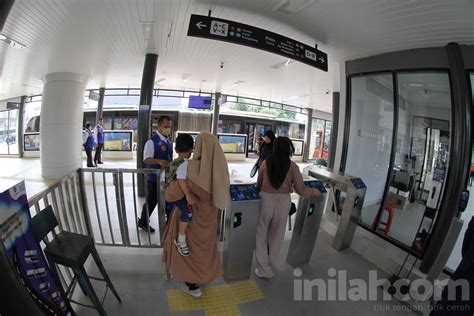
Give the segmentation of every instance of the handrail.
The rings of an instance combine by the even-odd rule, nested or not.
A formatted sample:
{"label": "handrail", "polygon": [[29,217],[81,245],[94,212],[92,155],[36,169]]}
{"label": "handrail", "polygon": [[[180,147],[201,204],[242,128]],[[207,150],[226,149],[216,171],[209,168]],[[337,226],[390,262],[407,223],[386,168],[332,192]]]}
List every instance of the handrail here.
{"label": "handrail", "polygon": [[51,192],[57,188],[61,183],[63,183],[75,175],[77,171],[74,171],[69,174],[57,180],[53,183],[48,185],[48,187],[42,191],[37,193],[27,200],[30,207],[41,200],[45,195]]}

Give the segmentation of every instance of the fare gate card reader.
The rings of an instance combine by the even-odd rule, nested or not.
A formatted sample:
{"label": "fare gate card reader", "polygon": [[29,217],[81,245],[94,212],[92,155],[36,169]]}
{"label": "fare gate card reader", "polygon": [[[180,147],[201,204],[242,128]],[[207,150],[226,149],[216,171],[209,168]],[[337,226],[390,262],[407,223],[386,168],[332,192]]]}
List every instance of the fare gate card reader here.
{"label": "fare gate card reader", "polygon": [[361,213],[367,188],[365,184],[361,178],[349,176],[342,173],[332,171],[331,169],[319,166],[313,166],[308,169],[309,175],[318,179],[336,189],[341,191],[346,192],[346,198],[343,207],[340,220],[337,229],[333,244],[333,248],[339,251],[350,247],[356,230]]}
{"label": "fare gate card reader", "polygon": [[230,193],[231,201],[229,207],[226,208],[225,213],[224,244],[223,259],[224,279],[229,280],[249,279],[251,270],[255,243],[257,223],[260,207],[260,198],[255,183],[234,180],[230,186]]}
{"label": "fare gate card reader", "polygon": [[326,189],[320,180],[306,176],[304,176],[305,187],[316,188],[322,193],[319,197],[307,197],[309,198],[300,197],[297,210],[294,228],[287,256],[287,262],[294,267],[307,263],[310,259],[312,254],[317,237],[326,201]]}

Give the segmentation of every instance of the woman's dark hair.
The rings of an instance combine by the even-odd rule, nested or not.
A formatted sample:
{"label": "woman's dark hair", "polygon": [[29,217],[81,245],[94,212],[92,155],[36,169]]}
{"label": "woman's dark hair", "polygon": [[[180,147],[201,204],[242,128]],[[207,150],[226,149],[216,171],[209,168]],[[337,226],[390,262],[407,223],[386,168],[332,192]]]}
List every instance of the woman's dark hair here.
{"label": "woman's dark hair", "polygon": [[274,132],[271,130],[267,130],[264,134],[263,136],[267,136],[270,140],[270,143],[273,143],[276,137]]}
{"label": "woman's dark hair", "polygon": [[291,164],[290,155],[292,155],[292,150],[293,152],[291,141],[288,137],[277,137],[273,144],[273,151],[267,160],[267,174],[271,184],[275,189],[279,189],[283,183],[286,177],[289,170]]}
{"label": "woman's dark hair", "polygon": [[193,149],[194,143],[193,137],[191,135],[187,134],[179,134],[175,142],[175,149],[177,153],[187,152]]}
{"label": "woman's dark hair", "polygon": [[88,122],[85,124],[85,128],[88,129],[91,127],[91,123]]}

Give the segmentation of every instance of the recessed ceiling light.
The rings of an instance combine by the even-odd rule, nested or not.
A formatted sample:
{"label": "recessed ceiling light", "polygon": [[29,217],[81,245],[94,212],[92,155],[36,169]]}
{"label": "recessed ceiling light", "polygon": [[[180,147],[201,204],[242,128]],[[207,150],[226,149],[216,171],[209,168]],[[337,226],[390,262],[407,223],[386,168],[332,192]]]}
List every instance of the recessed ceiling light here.
{"label": "recessed ceiling light", "polygon": [[4,35],[0,33],[0,40],[4,41],[4,39],[5,41],[7,37]]}

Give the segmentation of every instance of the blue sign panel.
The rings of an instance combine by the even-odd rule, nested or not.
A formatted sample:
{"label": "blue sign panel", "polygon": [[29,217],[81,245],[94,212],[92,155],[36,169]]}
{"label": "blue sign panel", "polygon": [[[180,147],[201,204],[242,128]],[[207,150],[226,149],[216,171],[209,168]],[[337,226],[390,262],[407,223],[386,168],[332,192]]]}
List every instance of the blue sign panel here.
{"label": "blue sign panel", "polygon": [[256,184],[243,184],[241,185],[230,185],[230,190],[231,200],[234,201],[258,200],[260,199],[256,186]]}
{"label": "blue sign panel", "polygon": [[304,181],[305,186],[307,187],[314,188],[318,189],[321,193],[327,193],[327,191],[322,182],[318,180],[310,180],[308,181]]}
{"label": "blue sign panel", "polygon": [[356,189],[362,189],[366,188],[366,186],[364,182],[363,183],[362,179],[358,178],[352,178],[351,181],[353,185],[354,185]]}
{"label": "blue sign panel", "polygon": [[42,311],[44,315],[73,315],[75,314],[70,305],[65,299],[62,289],[58,286],[53,278],[40,246],[36,240],[30,225],[31,220],[25,188],[25,183],[23,181],[4,192],[0,193],[0,236],[11,262],[23,284],[35,302]]}

